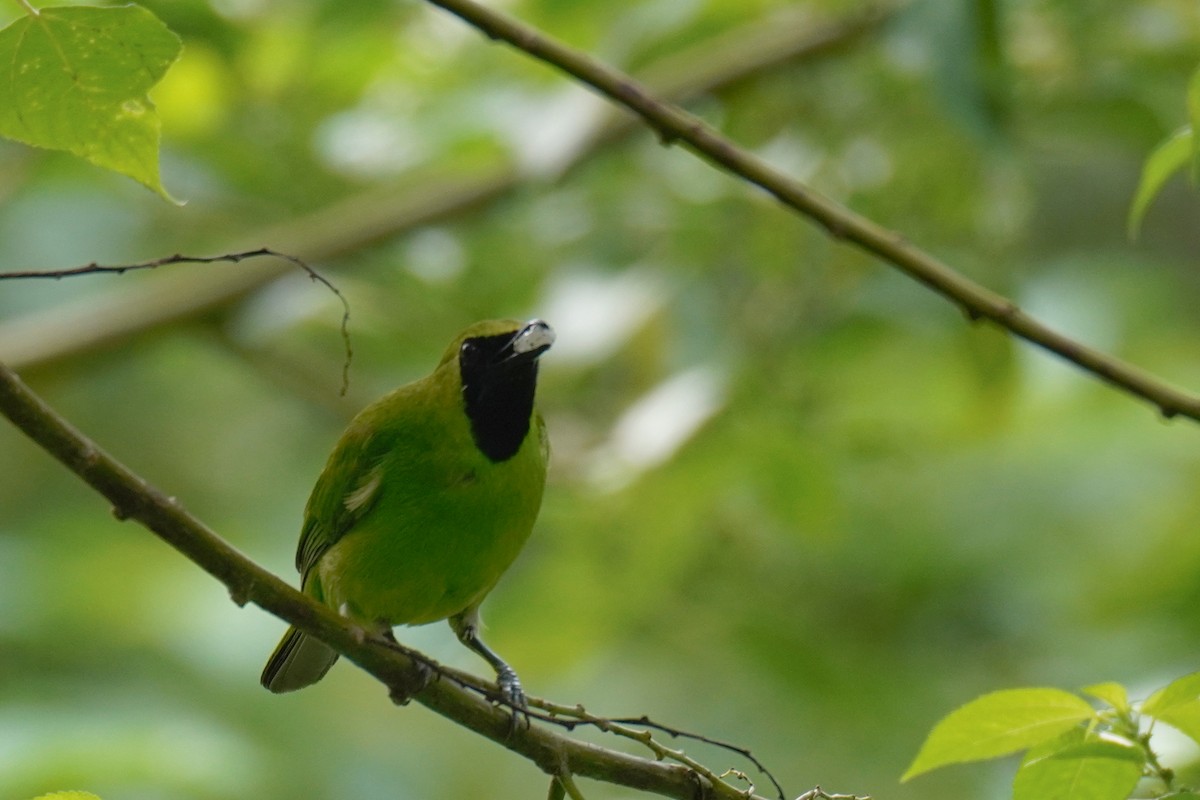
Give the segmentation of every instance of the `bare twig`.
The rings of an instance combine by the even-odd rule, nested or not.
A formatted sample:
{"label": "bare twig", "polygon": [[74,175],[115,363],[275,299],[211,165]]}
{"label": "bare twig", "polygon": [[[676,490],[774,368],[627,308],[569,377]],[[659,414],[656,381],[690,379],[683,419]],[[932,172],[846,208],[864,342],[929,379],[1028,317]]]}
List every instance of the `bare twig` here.
{"label": "bare twig", "polygon": [[[110,502],[116,518],[136,520],[222,583],[239,606],[251,602],[326,643],[382,682],[394,698],[409,698],[527,758],[570,791],[571,776],[583,776],[682,800],[698,797],[757,800],[716,777],[710,770],[665,750],[681,763],[667,763],[608,749],[560,735],[541,725],[511,727],[511,713],[460,684],[459,673],[440,666],[423,655],[370,635],[260,567],[189,514],[175,499],[165,496],[72,427],[37,396],[6,366],[0,363],[0,413]],[[464,682],[494,693],[495,686],[470,675]],[[428,680],[430,664],[436,666],[435,675],[451,675],[454,680]]]}
{"label": "bare twig", "polygon": [[192,256],[177,254],[147,261],[115,265],[101,265],[94,262],[77,267],[54,270],[29,270],[0,272],[0,280],[29,279],[61,279],[92,274],[113,274],[120,275],[130,271],[147,270],[177,264],[239,263],[248,259],[263,257],[271,257],[284,260],[304,271],[312,281],[320,283],[336,296],[341,303],[343,311],[340,326],[340,334],[343,342],[345,357],[343,362],[341,394],[345,395],[349,385],[349,374],[353,353],[349,331],[350,307],[346,298],[336,286],[315,269],[298,257],[261,246],[257,249],[210,256]]}
{"label": "bare twig", "polygon": [[633,718],[612,718],[600,717],[589,713],[580,705],[568,706],[556,704],[537,698],[531,698],[529,704],[547,713],[533,715],[536,719],[556,724],[570,730],[580,725],[584,725],[638,742],[652,751],[657,759],[667,759],[676,761],[694,769],[710,781],[721,782],[726,775],[734,774],[751,784],[753,795],[753,783],[737,770],[727,770],[721,775],[716,775],[687,755],[684,751],[667,747],[653,738],[648,728],[658,730],[676,738],[685,738],[730,751],[751,762],[772,784],[780,800],[785,800],[785,792],[773,774],[748,748],[703,735],[692,733],[656,722],[645,716]]}
{"label": "bare twig", "polygon": [[[756,787],[753,782],[745,772],[732,768],[728,768],[717,777],[723,780],[727,777],[731,776],[747,784],[745,792],[747,797],[752,796]],[[781,800],[786,800],[786,798],[781,798]]]}
{"label": "bare twig", "polygon": [[569,769],[565,765],[558,774],[554,776],[554,780],[559,784],[567,796],[574,800],[585,800],[584,796],[577,786]]}
{"label": "bare twig", "polygon": [[1021,338],[1055,354],[1115,387],[1155,405],[1165,418],[1182,415],[1200,422],[1200,397],[1181,390],[1127,362],[1065,336],[1025,313],[1011,300],[965,277],[932,255],[909,243],[901,234],[889,230],[778,171],[758,157],[740,147],[695,116],[676,106],[657,99],[647,88],[626,75],[522,22],[471,0],[427,0],[466,21],[491,39],[501,40],[567,74],[640,116],[668,144],[681,142],[705,160],[768,192],[782,203],[824,227],[831,236],[857,245],[958,305],[971,320],[987,319]]}
{"label": "bare twig", "polygon": [[784,798],[784,790],[773,774],[747,747],[669,726],[657,722],[645,716],[634,718],[617,718],[612,722],[629,725],[640,725],[660,731],[674,738],[688,739],[729,751],[735,753],[750,762],[762,774],[769,780],[781,798]]}
{"label": "bare twig", "polygon": [[825,791],[818,785],[796,798],[796,800],[872,800],[871,796],[867,795],[862,796],[850,794],[829,793]]}
{"label": "bare twig", "polygon": [[[703,735],[689,732],[654,721],[645,715],[634,718],[608,718],[591,714],[580,704],[568,706],[532,696],[527,698],[529,707],[524,709],[509,708],[515,713],[519,711],[526,718],[558,726],[568,731],[584,726],[634,741],[650,750],[656,760],[670,760],[692,769],[709,782],[732,788],[723,780],[726,775],[734,775],[749,782],[744,774],[736,770],[726,770],[720,776],[681,750],[670,748],[655,739],[647,728],[658,730],[676,738],[688,739],[730,751],[749,761],[771,782],[780,800],[787,799],[784,790],[773,774],[748,748]],[[436,677],[446,679],[496,704],[507,705],[507,701],[494,684],[457,669],[440,664],[417,652],[393,643],[410,657],[423,663]],[[738,796],[754,797],[753,790],[747,795],[743,790]]]}

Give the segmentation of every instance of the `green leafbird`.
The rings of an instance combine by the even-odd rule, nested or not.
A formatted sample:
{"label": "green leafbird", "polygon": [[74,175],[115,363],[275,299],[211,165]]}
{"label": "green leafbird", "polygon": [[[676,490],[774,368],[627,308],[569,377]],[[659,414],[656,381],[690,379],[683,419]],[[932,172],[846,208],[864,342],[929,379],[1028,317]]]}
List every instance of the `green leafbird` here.
{"label": "green leafbird", "polygon": [[[395,625],[417,625],[447,619],[461,642],[485,658],[495,670],[502,695],[519,706],[525,700],[516,673],[479,638],[479,605],[517,556],[531,532],[542,498],[548,455],[546,428],[534,405],[539,357],[554,343],[554,331],[543,321],[499,320],[474,323],[454,339],[431,374],[391,392],[358,414],[338,441],[308,500],[296,560],[305,593],[373,631],[388,633]],[[319,641],[291,627],[267,663],[260,682],[273,693],[289,692],[317,682],[335,662],[338,654]]]}

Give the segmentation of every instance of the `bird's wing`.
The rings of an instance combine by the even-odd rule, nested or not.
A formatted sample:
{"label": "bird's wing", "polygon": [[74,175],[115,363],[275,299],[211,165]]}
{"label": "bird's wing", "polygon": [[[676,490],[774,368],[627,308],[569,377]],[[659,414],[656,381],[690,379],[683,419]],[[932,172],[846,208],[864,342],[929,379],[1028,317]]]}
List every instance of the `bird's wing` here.
{"label": "bird's wing", "polygon": [[296,567],[304,578],[326,551],[353,527],[373,506],[379,495],[383,477],[383,460],[388,450],[388,442],[367,424],[349,429],[335,448],[313,490],[306,507],[305,518],[296,555]]}

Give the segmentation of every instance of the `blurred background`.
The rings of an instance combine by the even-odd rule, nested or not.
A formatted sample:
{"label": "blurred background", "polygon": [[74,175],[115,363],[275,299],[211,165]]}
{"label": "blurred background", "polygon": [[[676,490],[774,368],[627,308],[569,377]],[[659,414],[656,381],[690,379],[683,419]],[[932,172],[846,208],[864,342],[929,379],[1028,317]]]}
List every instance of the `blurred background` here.
{"label": "blurred background", "polygon": [[[163,117],[163,180],[187,205],[173,208],[134,183],[62,155],[0,141],[0,269],[47,269],[270,246],[312,260],[350,301],[354,356],[349,394],[342,398],[338,300],[293,268],[268,260],[46,282],[6,282],[0,290],[0,357],[81,429],[260,563],[289,579],[304,502],[330,448],[351,414],[375,396],[430,369],[453,332],[479,317],[541,316],[558,328],[559,342],[543,363],[540,396],[555,450],[545,507],[529,547],[484,607],[490,642],[516,666],[531,693],[610,715],[643,715],[750,747],[795,795],[813,786],[886,798],[1005,798],[1013,763],[951,768],[902,786],[896,782],[933,722],[955,706],[994,688],[1124,681],[1139,695],[1200,666],[1200,433],[987,326],[972,325],[952,306],[628,120],[573,83],[418,1],[157,0],[146,4],[184,38],[184,55],[152,95]],[[644,79],[790,174],[902,234],[1061,330],[1185,386],[1200,389],[1200,198],[1179,178],[1153,203],[1137,243],[1126,239],[1125,218],[1145,155],[1184,119],[1186,81],[1200,60],[1200,8],[1191,0],[980,0],[877,6],[843,0],[510,0],[508,11]],[[237,608],[218,584],[142,529],[115,521],[101,499],[7,425],[0,425],[0,797],[22,800],[53,789],[89,789],[107,800],[286,798],[543,798],[548,780],[532,765],[414,705],[397,710],[373,680],[343,661],[319,686],[281,698],[260,689],[257,675],[285,626],[255,607]],[[397,631],[401,640],[481,675],[488,671],[440,625]],[[750,768],[729,754],[686,746],[714,769]],[[589,800],[638,795],[584,780]],[[1182,766],[1197,753],[1164,742],[1168,762]]]}

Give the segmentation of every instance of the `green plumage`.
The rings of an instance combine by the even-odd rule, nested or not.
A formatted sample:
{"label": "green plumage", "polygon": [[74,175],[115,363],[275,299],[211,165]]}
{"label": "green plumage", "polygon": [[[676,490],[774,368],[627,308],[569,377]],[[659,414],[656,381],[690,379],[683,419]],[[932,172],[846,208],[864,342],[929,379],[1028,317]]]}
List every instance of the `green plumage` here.
{"label": "green plumage", "polygon": [[[338,441],[308,500],[296,560],[305,593],[373,630],[450,619],[461,640],[486,657],[503,679],[512,671],[476,638],[477,608],[515,558],[529,536],[540,506],[548,457],[548,443],[542,419],[533,406],[537,359],[554,338],[546,323],[504,320],[476,323],[455,337],[432,374],[391,392],[359,413]],[[333,650],[291,628],[263,671],[262,684],[274,692],[292,691],[319,680],[337,658]],[[513,696],[520,698],[519,682],[511,675]]]}

